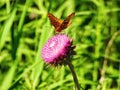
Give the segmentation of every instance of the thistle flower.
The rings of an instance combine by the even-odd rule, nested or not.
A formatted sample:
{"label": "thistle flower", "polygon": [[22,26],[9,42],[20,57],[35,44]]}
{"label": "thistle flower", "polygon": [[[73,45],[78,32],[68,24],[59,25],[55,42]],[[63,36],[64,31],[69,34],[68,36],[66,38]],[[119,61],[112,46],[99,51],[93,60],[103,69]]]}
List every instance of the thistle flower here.
{"label": "thistle flower", "polygon": [[49,63],[55,65],[55,66],[59,64],[60,65],[64,64],[69,66],[70,69],[72,73],[75,85],[77,90],[80,90],[80,86],[75,72],[74,69],[74,68],[71,62],[70,63],[71,57],[72,55],[76,53],[72,50],[76,47],[74,46],[72,46],[72,41],[70,41],[69,37],[66,35],[62,34],[58,34],[54,36],[47,41],[43,48],[41,53],[42,55],[42,57],[46,63]]}
{"label": "thistle flower", "polygon": [[56,65],[61,64],[59,65],[63,64],[64,60],[66,60],[68,58],[72,55],[73,55],[74,50],[73,52],[74,47],[72,47],[72,41],[70,41],[69,37],[66,35],[62,34],[58,34],[54,36],[47,41],[43,48],[41,53],[42,55],[42,57],[46,63],[48,63]]}

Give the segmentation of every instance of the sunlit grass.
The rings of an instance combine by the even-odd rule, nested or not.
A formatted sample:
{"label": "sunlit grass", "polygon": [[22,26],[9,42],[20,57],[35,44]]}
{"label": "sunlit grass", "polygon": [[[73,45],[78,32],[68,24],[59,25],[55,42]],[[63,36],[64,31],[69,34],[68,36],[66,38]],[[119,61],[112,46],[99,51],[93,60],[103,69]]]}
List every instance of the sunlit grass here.
{"label": "sunlit grass", "polygon": [[41,57],[41,50],[43,46],[47,39],[54,35],[54,27],[50,23],[47,16],[47,13],[50,12],[58,18],[63,19],[73,12],[75,12],[75,16],[71,19],[72,23],[68,28],[63,31],[63,33],[68,34],[69,37],[73,38],[73,44],[76,45],[75,52],[76,50],[76,54],[73,58],[72,62],[73,64],[80,83],[85,90],[91,89],[92,90],[120,90],[120,58],[119,54],[120,50],[120,44],[119,46],[120,40],[120,6],[119,8],[120,0],[57,0],[59,1],[53,0],[29,0],[23,1],[17,0],[0,0],[0,90],[8,90],[6,89],[15,90],[74,90],[74,83],[70,71],[67,66],[57,67],[50,66],[44,63]]}

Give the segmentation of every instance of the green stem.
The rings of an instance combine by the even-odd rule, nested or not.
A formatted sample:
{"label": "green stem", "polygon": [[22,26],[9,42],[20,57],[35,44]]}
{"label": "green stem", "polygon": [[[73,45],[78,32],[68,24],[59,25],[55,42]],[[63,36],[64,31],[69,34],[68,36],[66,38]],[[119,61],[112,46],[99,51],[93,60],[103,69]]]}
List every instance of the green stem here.
{"label": "green stem", "polygon": [[80,90],[80,86],[75,72],[74,69],[74,68],[71,62],[70,62],[66,60],[68,62],[66,62],[70,69],[71,70],[74,81],[75,85],[77,90]]}

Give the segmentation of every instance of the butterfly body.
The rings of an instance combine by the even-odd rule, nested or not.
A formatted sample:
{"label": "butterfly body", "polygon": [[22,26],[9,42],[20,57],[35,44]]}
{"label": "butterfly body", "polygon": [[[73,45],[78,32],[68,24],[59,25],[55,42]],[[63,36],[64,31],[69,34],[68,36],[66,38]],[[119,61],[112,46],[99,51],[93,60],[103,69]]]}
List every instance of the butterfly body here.
{"label": "butterfly body", "polygon": [[70,14],[65,20],[61,20],[56,17],[50,13],[48,13],[48,16],[51,23],[55,28],[55,29],[57,32],[61,32],[62,30],[67,28],[71,23],[70,20],[75,14],[75,13]]}

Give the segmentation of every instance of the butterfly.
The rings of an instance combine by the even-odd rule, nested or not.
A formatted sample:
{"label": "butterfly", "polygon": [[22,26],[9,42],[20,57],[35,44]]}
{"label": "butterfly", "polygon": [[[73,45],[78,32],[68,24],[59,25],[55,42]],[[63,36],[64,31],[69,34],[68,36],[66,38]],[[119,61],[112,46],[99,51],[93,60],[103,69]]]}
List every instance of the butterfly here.
{"label": "butterfly", "polygon": [[57,32],[61,32],[62,30],[67,28],[71,23],[70,20],[75,14],[74,12],[70,14],[65,20],[61,20],[54,16],[53,14],[49,13],[48,14],[49,19],[51,23],[55,28],[55,29]]}

